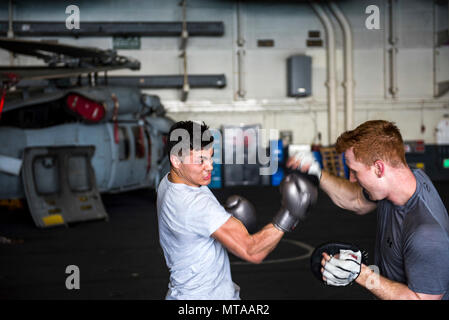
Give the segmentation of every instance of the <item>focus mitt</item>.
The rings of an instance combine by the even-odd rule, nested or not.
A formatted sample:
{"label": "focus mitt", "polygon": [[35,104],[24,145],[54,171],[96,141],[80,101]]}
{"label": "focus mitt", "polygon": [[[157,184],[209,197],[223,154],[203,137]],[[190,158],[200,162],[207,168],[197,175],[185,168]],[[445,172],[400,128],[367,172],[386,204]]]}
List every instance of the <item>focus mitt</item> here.
{"label": "focus mitt", "polygon": [[[339,286],[346,286],[352,283],[358,276],[361,270],[361,264],[367,264],[367,253],[361,250],[356,246],[351,244],[339,242],[329,242],[317,247],[312,254],[311,259],[311,268],[312,272],[319,281],[323,282],[323,276],[326,280],[325,281],[326,285]],[[332,257],[330,260],[325,263],[324,268],[321,264],[323,251]],[[320,269],[324,269],[322,274]]]}

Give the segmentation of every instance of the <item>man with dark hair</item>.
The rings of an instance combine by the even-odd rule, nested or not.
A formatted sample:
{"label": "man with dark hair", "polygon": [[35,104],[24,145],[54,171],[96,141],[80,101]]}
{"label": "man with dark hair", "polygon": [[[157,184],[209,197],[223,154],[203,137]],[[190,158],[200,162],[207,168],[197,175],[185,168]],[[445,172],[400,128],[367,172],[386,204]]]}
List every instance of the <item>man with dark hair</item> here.
{"label": "man with dark hair", "polygon": [[[354,130],[343,133],[337,140],[336,146],[337,152],[343,153],[350,172],[349,181],[335,176],[321,169],[316,161],[300,156],[290,158],[287,163],[288,167],[315,174],[320,180],[320,186],[338,206],[361,215],[366,214],[377,208],[378,222],[375,256],[375,264],[379,267],[381,276],[377,278],[378,282],[375,286],[369,281],[374,272],[358,260],[358,267],[354,263],[357,259],[350,258],[344,262],[339,256],[331,257],[324,252],[322,263],[323,280],[330,285],[345,285],[354,280],[381,299],[449,299],[449,218],[445,207],[431,181],[422,170],[411,170],[406,163],[404,145],[399,129],[391,122],[380,120],[366,121]],[[345,254],[345,257],[357,256]],[[344,281],[347,275],[350,281]]]}
{"label": "man with dark hair", "polygon": [[282,203],[281,208],[270,223],[257,233],[249,234],[244,222],[255,214],[252,206],[244,197],[234,196],[225,209],[217,200],[207,186],[211,180],[211,172],[213,168],[213,150],[212,146],[213,138],[204,122],[201,124],[190,121],[183,121],[174,124],[169,133],[169,154],[171,166],[170,172],[161,180],[157,192],[157,205],[160,241],[170,273],[170,281],[166,299],[219,299],[223,300],[240,299],[240,288],[232,281],[227,250],[244,260],[254,263],[260,263],[276,246],[285,232],[292,231],[297,224],[306,217],[310,206],[316,199],[317,190],[313,185],[296,176],[287,177],[281,185]]}

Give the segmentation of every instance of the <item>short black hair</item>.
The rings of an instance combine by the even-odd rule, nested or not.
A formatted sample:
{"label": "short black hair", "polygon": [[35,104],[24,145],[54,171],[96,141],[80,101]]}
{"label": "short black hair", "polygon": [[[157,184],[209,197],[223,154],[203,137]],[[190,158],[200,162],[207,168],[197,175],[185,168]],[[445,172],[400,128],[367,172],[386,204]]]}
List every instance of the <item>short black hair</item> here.
{"label": "short black hair", "polygon": [[[211,148],[214,141],[214,138],[211,133],[208,126],[204,122],[200,123],[191,121],[180,121],[174,124],[173,124],[169,131],[168,138],[168,155],[170,156],[172,153],[177,151],[177,156],[182,156],[182,150],[200,150],[207,149]],[[177,146],[176,150],[173,149]]]}

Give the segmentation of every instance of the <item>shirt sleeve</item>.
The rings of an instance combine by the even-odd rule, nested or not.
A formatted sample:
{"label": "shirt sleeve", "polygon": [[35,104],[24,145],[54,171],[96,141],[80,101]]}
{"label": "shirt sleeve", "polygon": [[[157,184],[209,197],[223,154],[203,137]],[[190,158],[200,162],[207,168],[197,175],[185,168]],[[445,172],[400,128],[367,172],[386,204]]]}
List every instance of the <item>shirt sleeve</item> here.
{"label": "shirt sleeve", "polygon": [[205,194],[199,194],[191,202],[189,210],[190,213],[186,223],[188,229],[197,234],[208,237],[226,222],[231,216],[212,196]]}
{"label": "shirt sleeve", "polygon": [[439,225],[421,225],[406,241],[404,253],[404,265],[408,283],[408,287],[416,293],[433,294],[443,294],[447,292],[449,288],[449,249],[447,236]]}

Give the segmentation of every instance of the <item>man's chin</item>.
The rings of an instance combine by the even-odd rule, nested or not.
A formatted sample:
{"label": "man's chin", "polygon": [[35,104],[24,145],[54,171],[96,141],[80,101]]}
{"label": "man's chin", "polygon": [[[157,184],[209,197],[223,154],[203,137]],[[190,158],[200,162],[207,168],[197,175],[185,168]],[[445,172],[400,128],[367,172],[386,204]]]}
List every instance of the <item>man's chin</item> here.
{"label": "man's chin", "polygon": [[211,177],[210,177],[206,179],[202,179],[201,183],[200,184],[200,185],[205,186],[209,185],[211,182]]}
{"label": "man's chin", "polygon": [[376,201],[368,190],[362,187],[364,196],[369,200],[374,201]]}
{"label": "man's chin", "polygon": [[368,192],[367,195],[368,195],[368,199],[371,201],[375,202],[380,201],[385,199],[386,197],[373,196],[372,194]]}

